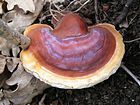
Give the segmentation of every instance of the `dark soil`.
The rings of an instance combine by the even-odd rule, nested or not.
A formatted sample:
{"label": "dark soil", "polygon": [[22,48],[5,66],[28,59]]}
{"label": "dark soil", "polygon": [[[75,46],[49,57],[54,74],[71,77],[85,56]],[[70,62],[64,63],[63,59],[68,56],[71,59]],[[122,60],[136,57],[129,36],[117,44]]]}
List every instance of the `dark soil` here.
{"label": "dark soil", "polygon": [[[34,98],[35,102],[31,105],[36,105],[44,94],[46,94],[45,100],[44,101],[45,105],[140,105],[140,88],[136,82],[121,68],[119,68],[118,71],[107,80],[99,84],[92,87],[86,89],[74,90],[70,90],[60,89],[52,87],[45,90],[43,94]],[[126,17],[125,17],[124,21],[117,25],[116,27],[122,34],[124,38],[124,41],[132,40],[133,39],[140,38],[140,0],[133,0],[133,2]],[[126,0],[98,0],[99,6],[98,5],[99,15],[99,22],[101,23],[103,22],[114,23],[119,15],[120,15],[123,9],[126,2]],[[139,78],[140,78],[140,40],[130,43],[125,43],[126,47],[126,52],[123,61],[126,66]],[[96,24],[95,15],[94,4],[94,0],[92,0],[76,13],[78,13],[83,17],[84,17],[87,22],[89,25]],[[65,10],[70,11],[75,11],[81,5],[79,4],[72,4]],[[50,22],[51,16],[46,16],[45,18],[41,20],[41,24],[42,23],[52,24]],[[62,9],[67,7],[66,6],[70,3],[74,0],[66,0],[64,3],[60,4]],[[44,7],[42,14],[45,15],[49,14],[48,8],[49,4],[47,3]],[[43,17],[38,17],[41,18]]]}

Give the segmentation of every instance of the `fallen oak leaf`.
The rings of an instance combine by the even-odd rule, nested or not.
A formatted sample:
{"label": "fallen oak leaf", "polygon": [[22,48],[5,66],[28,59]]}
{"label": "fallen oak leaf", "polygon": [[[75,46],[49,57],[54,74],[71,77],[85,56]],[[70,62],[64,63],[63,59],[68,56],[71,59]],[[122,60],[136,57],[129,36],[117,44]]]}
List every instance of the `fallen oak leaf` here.
{"label": "fallen oak leaf", "polygon": [[[30,43],[30,39],[27,37],[12,29],[2,20],[0,18],[0,35],[1,39],[0,37],[0,43],[2,44],[2,48],[0,45],[0,49],[3,49],[3,46],[5,46],[5,43],[7,44],[6,45],[9,44],[11,45],[11,43],[22,48],[22,49],[26,49]],[[3,45],[3,41],[5,40],[6,38],[6,40],[4,43]],[[6,42],[6,41],[7,41],[9,42]]]}
{"label": "fallen oak leaf", "polygon": [[34,13],[29,12],[28,14],[27,14],[21,9],[16,6],[13,10],[8,12],[4,14],[2,18],[8,25],[9,26],[13,29],[21,32],[28,26],[30,25],[35,21],[43,7],[45,3],[45,0],[34,0],[35,9]]}
{"label": "fallen oak leaf", "polygon": [[[62,2],[65,0],[33,0],[35,8],[35,10],[36,11],[32,12],[25,13],[25,11],[17,6],[14,7],[14,9],[4,14],[2,18],[11,28],[18,31],[23,32],[24,29],[28,26],[32,24],[36,19],[40,13],[43,7],[46,3],[47,2],[57,3],[58,2]],[[28,2],[26,5],[29,4]],[[12,0],[7,0],[10,1]]]}
{"label": "fallen oak leaf", "polygon": [[7,90],[7,87],[6,80],[10,77],[11,73],[5,68],[1,74],[0,75],[0,89],[2,89],[6,88]]}
{"label": "fallen oak leaf", "polygon": [[20,62],[20,59],[19,58],[11,57],[6,57],[6,63],[7,69],[11,72],[13,72],[16,67],[17,67]]}
{"label": "fallen oak leaf", "polygon": [[[11,65],[11,68],[13,64],[14,69],[15,68],[17,64],[18,65],[17,69],[13,71],[13,68],[10,69],[9,71],[13,74],[11,76],[7,81],[7,73],[9,72],[6,72],[7,70],[4,71],[4,68],[3,71],[5,73],[0,74],[0,88],[2,85],[3,89],[3,93],[1,95],[0,105],[2,104],[2,105],[6,104],[4,105],[11,105],[7,103],[11,102],[15,104],[19,104],[21,105],[21,104],[25,105],[25,104],[30,102],[34,96],[35,96],[41,93],[45,89],[49,87],[50,86],[46,84],[37,79],[30,74],[24,71],[24,69],[21,63],[19,58],[6,57],[1,55],[0,58],[2,58],[3,59],[9,63],[8,65]],[[13,91],[13,87],[15,87],[14,90]],[[6,83],[7,85],[4,84]],[[5,87],[6,85],[6,89]],[[18,86],[16,87],[14,86]],[[11,89],[12,87],[12,91]]]}
{"label": "fallen oak leaf", "polygon": [[37,16],[38,15],[35,15],[31,13],[27,14],[23,13],[24,12],[20,9],[15,9],[17,10],[13,10],[8,12],[4,14],[2,18],[8,25],[8,26],[17,31],[21,32],[28,26],[33,23]]}
{"label": "fallen oak leaf", "polygon": [[17,57],[20,52],[20,50],[19,46],[15,46],[17,45],[13,46],[11,50],[12,50],[12,53],[13,57]]}
{"label": "fallen oak leaf", "polygon": [[[3,90],[4,92],[4,96],[10,100],[13,104],[18,104],[22,105],[22,104],[24,105],[30,102],[34,96],[35,96],[41,93],[42,92],[44,92],[42,91],[50,86],[46,84],[35,78],[35,77],[28,73],[24,71],[24,69],[21,63],[19,63],[17,70],[13,72],[13,73],[10,78],[6,81],[7,85],[9,86],[9,89]],[[11,91],[10,87],[12,87],[12,86],[16,86],[13,91],[12,89]]]}
{"label": "fallen oak leaf", "polygon": [[0,89],[0,101],[2,99],[3,95],[2,89]]}
{"label": "fallen oak leaf", "polygon": [[34,77],[32,79],[26,87],[19,90],[18,88],[16,91],[4,91],[4,95],[13,103],[15,104],[13,105],[24,105],[31,102],[33,97],[35,97],[37,95],[42,93],[43,91],[44,90],[49,87],[49,86],[39,80]]}
{"label": "fallen oak leaf", "polygon": [[6,98],[2,98],[0,101],[0,105],[11,105],[9,100]]}
{"label": "fallen oak leaf", "polygon": [[0,0],[0,14],[3,14],[3,10],[2,5],[3,4]]}
{"label": "fallen oak leaf", "polygon": [[[18,84],[17,85],[21,87],[17,89],[21,90],[19,89],[21,88],[22,89],[23,88],[29,83],[33,76],[25,72],[23,67],[21,63],[18,65],[18,66],[17,70],[14,72],[10,78],[10,79],[7,80],[6,83],[11,86],[14,85]],[[23,78],[21,79],[18,78]],[[16,90],[15,89],[15,91],[16,91]]]}
{"label": "fallen oak leaf", "polygon": [[[4,94],[3,98],[4,99],[0,101],[0,103],[7,105],[8,105],[7,100],[11,100],[9,101],[15,104],[25,104],[30,102],[34,96],[38,95],[39,94],[45,89],[49,86],[48,85],[40,81],[34,77],[30,74],[24,71],[24,69],[21,64],[20,62],[16,61],[17,63],[13,62],[12,61],[10,65],[19,65],[17,66],[19,67],[14,66],[13,68],[10,68],[10,66],[9,67],[10,70],[4,69],[2,74],[0,74],[0,89],[2,86]],[[13,47],[15,49],[12,45],[16,46],[21,45],[23,45],[22,49],[26,48],[28,45],[26,47],[26,45],[29,41],[26,43],[26,37],[16,31],[15,31],[10,28],[1,20],[0,21],[0,36],[2,37],[0,41],[1,44],[0,45],[1,48],[0,49],[2,52],[6,48],[8,53]],[[5,60],[10,62],[9,59],[11,59],[13,54],[9,53],[10,54],[4,57],[7,59]],[[12,42],[14,44],[12,44],[8,42]],[[15,58],[13,57],[13,59],[17,59]],[[8,68],[8,65],[6,65],[7,66]],[[15,67],[16,67],[16,71],[15,68]],[[3,42],[4,40],[4,44]],[[17,50],[16,52],[18,52]],[[11,79],[10,77],[11,75]],[[28,37],[27,39],[28,40]]]}
{"label": "fallen oak leaf", "polygon": [[[7,6],[8,10],[12,10],[16,5],[20,8],[24,10],[25,12],[29,11],[34,13],[35,11],[35,5],[33,1],[34,0],[4,0],[7,2]],[[27,4],[28,4],[28,5],[27,6]]]}
{"label": "fallen oak leaf", "polygon": [[0,55],[0,74],[3,73],[6,63],[6,60],[4,56],[2,55]]}
{"label": "fallen oak leaf", "polygon": [[3,38],[0,37],[0,48],[1,54],[6,56],[10,56],[10,52],[11,50],[12,54],[11,56],[16,57],[17,57],[20,51],[20,50],[19,46],[17,46],[11,43],[7,40]]}
{"label": "fallen oak leaf", "polygon": [[4,40],[6,39],[0,37],[0,50],[2,55],[9,56],[10,55],[10,51],[11,47],[12,44],[10,44],[6,41],[8,40]]}

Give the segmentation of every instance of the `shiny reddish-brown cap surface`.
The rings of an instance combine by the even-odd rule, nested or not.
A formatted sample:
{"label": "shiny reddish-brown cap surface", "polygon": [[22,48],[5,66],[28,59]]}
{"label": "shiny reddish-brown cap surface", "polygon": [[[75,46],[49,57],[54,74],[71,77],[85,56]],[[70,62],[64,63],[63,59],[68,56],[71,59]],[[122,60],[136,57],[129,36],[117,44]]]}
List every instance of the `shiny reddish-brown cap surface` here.
{"label": "shiny reddish-brown cap surface", "polygon": [[72,13],[69,13],[63,17],[59,24],[53,30],[50,26],[41,24],[37,24],[30,26],[26,29],[25,34],[31,39],[31,43],[28,49],[24,51],[22,51],[21,55],[21,59],[25,68],[43,81],[53,86],[61,88],[83,88],[91,86],[96,84],[108,78],[112,74],[116,71],[120,64],[124,53],[124,46],[121,35],[115,30],[114,26],[106,23],[95,25],[88,28],[84,21],[77,15]]}

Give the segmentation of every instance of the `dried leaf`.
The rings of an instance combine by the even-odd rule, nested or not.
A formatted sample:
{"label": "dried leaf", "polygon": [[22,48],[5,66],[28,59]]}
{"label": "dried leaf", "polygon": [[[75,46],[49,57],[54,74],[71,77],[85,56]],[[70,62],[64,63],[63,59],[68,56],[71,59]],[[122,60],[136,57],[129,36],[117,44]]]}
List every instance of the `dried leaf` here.
{"label": "dried leaf", "polygon": [[5,39],[0,37],[0,50],[3,56],[4,55],[9,56],[10,54],[10,48],[8,47],[10,47]]}
{"label": "dried leaf", "polygon": [[20,59],[18,58],[11,57],[7,57],[7,61],[6,59],[7,63],[6,64],[9,71],[11,72],[15,71],[14,70],[20,62]]}
{"label": "dried leaf", "polygon": [[[34,5],[35,7],[35,11],[33,13],[29,12],[28,14],[24,14],[26,13],[22,10],[24,9],[18,8],[16,5],[15,8],[13,10],[8,12],[4,14],[2,18],[12,29],[22,32],[25,28],[33,23],[36,19],[40,13],[42,9],[46,2],[51,2],[55,3],[58,2],[62,2],[65,0],[33,0]],[[30,0],[5,0],[8,2],[16,1],[20,2],[18,1],[22,1],[25,2]],[[30,4],[31,3],[26,3],[26,5]]]}
{"label": "dried leaf", "polygon": [[0,90],[0,101],[4,95],[3,94],[2,90]]}
{"label": "dried leaf", "polygon": [[26,12],[28,11],[33,12],[35,12],[35,6],[33,0],[4,0],[7,2],[7,6],[8,10],[12,10],[14,7],[14,6],[18,5],[17,6],[22,9]]}
{"label": "dried leaf", "polygon": [[[11,86],[14,85],[18,84],[17,85],[21,87],[18,88],[19,90],[23,88],[29,83],[33,76],[25,72],[23,66],[22,67],[21,62],[18,66],[17,70],[12,74],[11,78],[6,81],[7,84]],[[19,78],[20,78],[20,79],[19,80]],[[22,79],[21,80],[21,78],[22,78]]]}
{"label": "dried leaf", "polygon": [[17,86],[14,90],[4,90],[4,96],[9,99],[9,100],[15,104],[20,104],[20,105],[28,103],[32,100],[33,97],[39,94],[45,89],[50,86],[48,86],[48,85],[42,82],[34,77],[30,74],[24,71],[24,69],[22,65],[20,64],[19,63],[17,70],[12,74],[11,78],[6,81],[6,83],[10,86],[18,85]]}
{"label": "dried leaf", "polygon": [[0,100],[0,105],[11,105],[9,100],[4,98],[5,99]]}
{"label": "dried leaf", "polygon": [[0,88],[7,88],[6,81],[9,77],[10,76],[10,72],[6,69],[4,69],[3,73],[0,74]]}
{"label": "dried leaf", "polygon": [[0,37],[0,50],[2,54],[2,55],[9,56],[10,56],[10,51],[12,44],[10,44],[6,41],[8,40],[4,40],[6,39]]}
{"label": "dried leaf", "polygon": [[4,13],[3,12],[2,4],[4,3],[0,2],[0,14]]}
{"label": "dried leaf", "polygon": [[9,42],[17,46],[19,46],[23,49],[25,49],[29,46],[30,42],[30,39],[26,36],[25,36],[17,31],[16,31],[12,29],[1,19],[0,20],[0,37],[4,38],[5,39]]}
{"label": "dried leaf", "polygon": [[10,56],[10,49],[12,51],[12,55],[11,56],[17,57],[17,55],[18,55],[20,51],[19,47],[9,42],[3,38],[0,37],[0,48],[1,54],[6,56]]}
{"label": "dried leaf", "polygon": [[6,58],[2,55],[0,55],[0,74],[3,73],[6,63]]}
{"label": "dried leaf", "polygon": [[[13,29],[19,31],[21,31],[22,32],[25,28],[31,24],[32,24],[39,14],[43,7],[44,3],[45,0],[34,0],[35,7],[35,11],[36,12],[32,13],[25,14],[23,10],[19,8],[18,7],[11,11],[10,11],[3,15],[2,19]],[[28,4],[27,2],[26,6]]]}
{"label": "dried leaf", "polygon": [[17,46],[13,46],[12,49],[12,53],[13,57],[17,57],[20,52],[20,48]]}
{"label": "dried leaf", "polygon": [[47,88],[48,86],[48,85],[40,81],[34,77],[33,77],[31,81],[30,80],[28,86],[27,84],[25,88],[19,89],[20,88],[20,84],[15,91],[5,91],[5,96],[7,96],[9,100],[15,104],[21,104],[19,105],[24,104],[31,102],[32,98],[37,95],[43,92],[43,90]]}
{"label": "dried leaf", "polygon": [[0,93],[0,105],[10,105],[10,103],[8,99],[6,98],[4,98],[4,94],[1,88]]}

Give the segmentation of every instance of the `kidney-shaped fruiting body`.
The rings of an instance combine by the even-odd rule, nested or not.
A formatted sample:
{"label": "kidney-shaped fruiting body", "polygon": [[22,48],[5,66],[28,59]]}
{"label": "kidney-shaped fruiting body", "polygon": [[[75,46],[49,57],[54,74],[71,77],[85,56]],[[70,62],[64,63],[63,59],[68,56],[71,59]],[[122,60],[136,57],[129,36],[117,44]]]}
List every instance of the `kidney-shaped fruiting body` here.
{"label": "kidney-shaped fruiting body", "polygon": [[108,78],[111,74],[115,72],[119,66],[124,53],[124,46],[121,35],[118,33],[112,25],[105,23],[96,25],[91,27],[87,27],[85,23],[78,15],[74,14],[69,14],[64,16],[61,21],[55,29],[53,29],[47,25],[38,24],[30,26],[26,29],[25,34],[31,39],[31,43],[28,49],[24,51],[22,51],[21,55],[21,59],[25,68],[43,81],[53,86],[61,88],[83,88],[91,86],[96,84]]}

